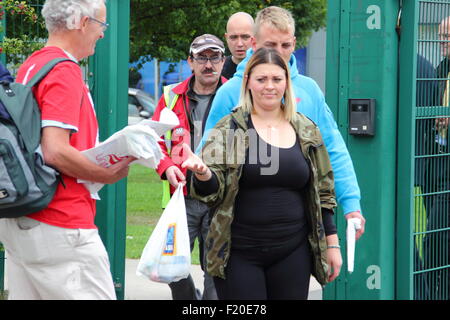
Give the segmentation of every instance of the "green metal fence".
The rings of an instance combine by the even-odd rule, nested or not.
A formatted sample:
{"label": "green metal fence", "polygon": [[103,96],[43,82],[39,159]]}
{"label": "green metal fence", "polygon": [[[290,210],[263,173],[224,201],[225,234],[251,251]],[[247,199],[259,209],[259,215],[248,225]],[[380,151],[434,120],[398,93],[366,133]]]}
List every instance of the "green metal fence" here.
{"label": "green metal fence", "polygon": [[398,197],[397,228],[398,232],[397,249],[397,297],[418,300],[449,300],[450,248],[449,244],[450,226],[450,158],[447,125],[442,124],[449,120],[450,112],[447,94],[450,66],[448,59],[450,51],[445,49],[450,39],[448,35],[450,28],[446,31],[442,28],[443,19],[450,16],[450,0],[423,1],[403,1],[402,24],[399,61],[400,69],[398,146]]}
{"label": "green metal fence", "polygon": [[[398,38],[395,31],[398,12],[398,1],[348,0],[329,0],[328,5],[327,32],[326,99],[335,116],[338,126],[351,154],[361,192],[361,207],[367,221],[364,236],[356,242],[355,265],[353,273],[347,273],[345,240],[346,221],[339,210],[336,215],[337,225],[344,261],[340,276],[331,284],[326,286],[323,295],[324,299],[365,299],[370,300],[395,299],[395,266],[396,164],[396,131],[397,115],[395,111],[397,102],[397,70]],[[349,99],[376,99],[375,136],[356,136],[349,134]]]}
{"label": "green metal fence", "polygon": [[[324,291],[324,299],[390,299],[449,300],[450,244],[450,156],[448,142],[448,130],[444,124],[450,117],[449,101],[447,93],[450,89],[450,64],[445,56],[450,56],[450,50],[445,52],[444,44],[450,45],[450,19],[448,31],[438,27],[444,18],[450,16],[450,0],[389,0],[383,1],[361,0],[328,0],[326,99],[335,116],[352,157],[362,195],[362,208],[367,220],[366,232],[356,245],[355,270],[351,275],[346,270],[344,247],[344,265],[340,277]],[[375,135],[370,137],[349,135],[349,99],[376,99]],[[340,213],[336,217],[341,242],[344,246],[346,222]]]}
{"label": "green metal fence", "polygon": [[450,228],[450,152],[448,144],[448,133],[450,82],[450,1],[418,1],[418,15],[417,24],[418,34],[416,44],[418,56],[416,78],[415,125],[414,180],[414,223],[412,235],[414,250],[414,299],[433,299],[446,300],[450,298],[449,292],[450,250],[449,242]]}

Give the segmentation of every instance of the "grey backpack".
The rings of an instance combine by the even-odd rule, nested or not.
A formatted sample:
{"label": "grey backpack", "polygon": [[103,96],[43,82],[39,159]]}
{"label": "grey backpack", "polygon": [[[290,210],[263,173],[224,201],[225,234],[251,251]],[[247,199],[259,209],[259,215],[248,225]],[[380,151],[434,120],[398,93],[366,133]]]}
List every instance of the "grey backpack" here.
{"label": "grey backpack", "polygon": [[16,82],[0,81],[0,88],[0,128],[0,218],[9,218],[18,217],[42,210],[46,207],[53,197],[60,179],[57,171],[44,164],[43,157],[40,146],[41,134],[41,113],[32,91],[33,86],[46,76],[55,65],[63,61],[73,61],[65,58],[59,58],[50,61],[25,85]]}

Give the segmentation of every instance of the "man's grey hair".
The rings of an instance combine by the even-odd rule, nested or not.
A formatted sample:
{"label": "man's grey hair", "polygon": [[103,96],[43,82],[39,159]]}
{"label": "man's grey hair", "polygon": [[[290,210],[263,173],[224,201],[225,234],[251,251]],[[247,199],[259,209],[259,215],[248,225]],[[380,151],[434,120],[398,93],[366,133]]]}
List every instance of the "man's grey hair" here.
{"label": "man's grey hair", "polygon": [[106,3],[106,0],[46,0],[42,10],[42,15],[45,21],[46,27],[49,33],[66,30],[70,30],[79,28],[81,19],[85,16],[96,17],[98,10],[100,10],[101,6]]}

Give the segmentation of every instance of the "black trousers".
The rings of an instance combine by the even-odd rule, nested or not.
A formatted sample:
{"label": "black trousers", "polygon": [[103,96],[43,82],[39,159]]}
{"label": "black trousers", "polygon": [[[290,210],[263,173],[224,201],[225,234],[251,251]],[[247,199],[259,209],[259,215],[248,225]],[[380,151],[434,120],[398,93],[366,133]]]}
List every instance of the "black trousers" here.
{"label": "black trousers", "polygon": [[292,239],[287,243],[282,245],[263,248],[235,249],[231,249],[229,260],[225,270],[226,280],[214,276],[214,281],[219,300],[266,300],[289,299],[306,300],[308,297],[310,278],[312,270],[312,258],[310,246],[307,240],[303,239]]}

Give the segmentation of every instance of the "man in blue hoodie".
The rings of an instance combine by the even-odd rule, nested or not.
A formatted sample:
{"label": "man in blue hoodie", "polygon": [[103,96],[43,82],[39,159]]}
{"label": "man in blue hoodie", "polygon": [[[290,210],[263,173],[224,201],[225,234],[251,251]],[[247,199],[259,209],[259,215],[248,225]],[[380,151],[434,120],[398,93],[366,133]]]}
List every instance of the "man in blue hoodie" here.
{"label": "man in blue hoodie", "polygon": [[238,66],[235,75],[218,90],[205,125],[205,133],[202,140],[197,149],[198,154],[208,135],[209,130],[213,128],[219,120],[231,112],[234,107],[238,105],[243,76],[246,65],[254,51],[262,47],[275,48],[290,66],[291,79],[297,100],[297,111],[303,113],[316,123],[320,130],[330,157],[335,177],[335,185],[337,200],[342,207],[346,218],[360,218],[362,223],[356,235],[357,240],[364,232],[365,220],[361,213],[359,188],[351,159],[344,141],[338,129],[332,113],[327,105],[323,94],[314,80],[308,77],[299,74],[296,65],[296,60],[293,54],[296,42],[295,33],[295,22],[290,12],[280,7],[272,6],[259,11],[255,21],[255,35],[252,41],[252,48],[247,51],[246,57]]}

